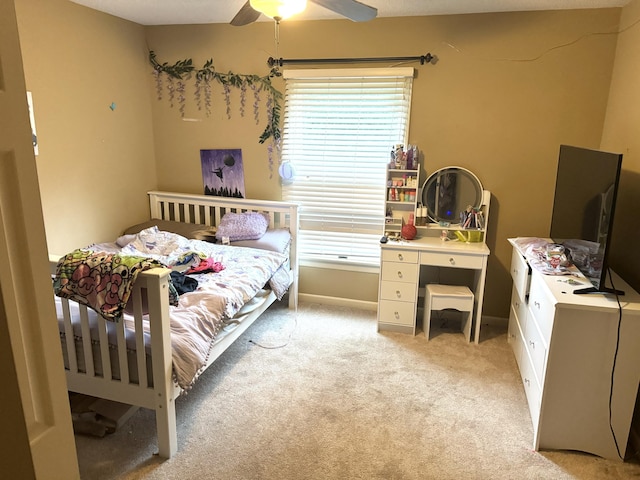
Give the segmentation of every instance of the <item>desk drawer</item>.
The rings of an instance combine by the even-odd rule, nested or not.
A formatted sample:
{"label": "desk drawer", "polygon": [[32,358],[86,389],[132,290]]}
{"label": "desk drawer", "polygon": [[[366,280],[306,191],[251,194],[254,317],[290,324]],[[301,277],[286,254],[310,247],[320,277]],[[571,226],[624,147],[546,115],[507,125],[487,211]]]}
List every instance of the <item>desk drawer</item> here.
{"label": "desk drawer", "polygon": [[390,300],[408,302],[416,302],[416,283],[406,283],[394,281],[381,281],[380,298],[384,300]]}
{"label": "desk drawer", "polygon": [[529,294],[529,290],[531,275],[531,270],[525,259],[516,248],[513,248],[510,273],[512,277],[514,286],[517,290],[521,299],[524,299]]}
{"label": "desk drawer", "polygon": [[381,300],[379,303],[379,312],[378,323],[408,326],[413,327],[415,323],[415,304],[406,302],[385,300]]}
{"label": "desk drawer", "polygon": [[460,253],[442,252],[420,252],[420,264],[444,267],[474,269],[482,269],[484,264],[485,257],[481,255],[473,255]]}
{"label": "desk drawer", "polygon": [[419,267],[417,263],[404,263],[384,261],[382,265],[381,280],[384,281],[410,283],[415,285],[418,281]]}
{"label": "desk drawer", "polygon": [[402,250],[382,249],[382,262],[392,262],[409,263],[418,264],[418,252],[409,250]]}

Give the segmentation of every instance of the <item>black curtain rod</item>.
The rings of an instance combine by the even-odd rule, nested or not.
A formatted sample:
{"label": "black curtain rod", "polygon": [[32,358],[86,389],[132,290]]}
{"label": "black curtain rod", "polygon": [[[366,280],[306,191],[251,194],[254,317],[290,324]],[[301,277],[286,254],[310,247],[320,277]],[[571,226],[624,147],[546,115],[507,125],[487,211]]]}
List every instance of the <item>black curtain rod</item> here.
{"label": "black curtain rod", "polygon": [[269,56],[268,63],[269,67],[280,66],[287,64],[295,65],[308,64],[335,64],[358,63],[391,62],[397,62],[420,61],[421,66],[427,63],[436,63],[437,59],[438,58],[428,52],[426,55],[418,56],[396,57],[341,58],[313,59],[282,59],[284,58],[275,59]]}

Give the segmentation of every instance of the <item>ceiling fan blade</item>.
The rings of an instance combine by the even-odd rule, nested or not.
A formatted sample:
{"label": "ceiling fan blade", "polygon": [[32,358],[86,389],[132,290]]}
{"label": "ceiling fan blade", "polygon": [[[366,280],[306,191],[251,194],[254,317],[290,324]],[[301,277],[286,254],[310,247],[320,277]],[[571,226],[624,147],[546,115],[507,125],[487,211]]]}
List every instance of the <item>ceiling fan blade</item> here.
{"label": "ceiling fan blade", "polygon": [[246,1],[246,2],[231,21],[230,24],[234,26],[242,26],[247,25],[256,21],[260,17],[261,13],[253,9],[250,4],[249,0]]}
{"label": "ceiling fan blade", "polygon": [[352,20],[356,22],[362,22],[371,20],[377,16],[377,9],[354,0],[309,0],[312,2]]}

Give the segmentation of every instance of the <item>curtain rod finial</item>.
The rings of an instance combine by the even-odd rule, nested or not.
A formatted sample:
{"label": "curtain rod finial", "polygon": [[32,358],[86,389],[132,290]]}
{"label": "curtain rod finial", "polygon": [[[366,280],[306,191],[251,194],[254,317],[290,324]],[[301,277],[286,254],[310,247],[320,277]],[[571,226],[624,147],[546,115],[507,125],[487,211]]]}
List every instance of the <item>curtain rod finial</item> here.
{"label": "curtain rod finial", "polygon": [[428,63],[436,64],[438,60],[437,56],[430,54],[432,53],[427,53],[427,54],[420,57],[420,61],[421,65],[425,65],[423,64]]}

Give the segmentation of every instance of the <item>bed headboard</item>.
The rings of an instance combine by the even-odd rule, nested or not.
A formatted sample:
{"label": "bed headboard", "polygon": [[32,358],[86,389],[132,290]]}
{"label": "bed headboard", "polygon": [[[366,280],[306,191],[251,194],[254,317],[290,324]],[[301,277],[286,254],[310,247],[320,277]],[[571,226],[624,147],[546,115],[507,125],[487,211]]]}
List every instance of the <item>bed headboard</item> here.
{"label": "bed headboard", "polygon": [[290,289],[290,305],[292,298],[297,306],[299,268],[297,248],[297,239],[299,222],[298,211],[298,204],[291,202],[249,199],[156,191],[148,191],[151,219],[162,219],[209,226],[217,226],[224,214],[228,212],[240,213],[245,212],[262,212],[268,214],[270,221],[270,228],[288,228],[291,234],[290,259],[290,264],[293,277]]}

